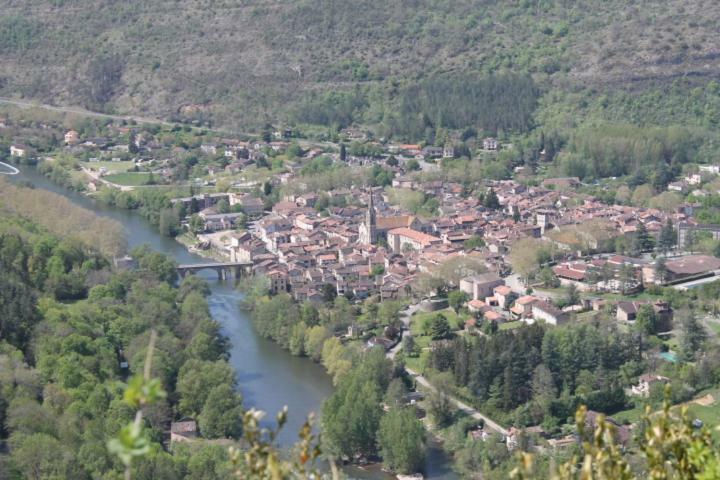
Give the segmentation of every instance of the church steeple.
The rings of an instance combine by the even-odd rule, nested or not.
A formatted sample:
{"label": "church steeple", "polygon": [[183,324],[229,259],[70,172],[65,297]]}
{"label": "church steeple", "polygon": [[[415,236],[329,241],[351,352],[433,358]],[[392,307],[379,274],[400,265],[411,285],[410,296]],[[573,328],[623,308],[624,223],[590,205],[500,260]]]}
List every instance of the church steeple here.
{"label": "church steeple", "polygon": [[365,237],[363,243],[370,244],[374,244],[376,240],[376,215],[374,207],[373,194],[372,187],[369,192],[368,209],[366,213],[365,226]]}

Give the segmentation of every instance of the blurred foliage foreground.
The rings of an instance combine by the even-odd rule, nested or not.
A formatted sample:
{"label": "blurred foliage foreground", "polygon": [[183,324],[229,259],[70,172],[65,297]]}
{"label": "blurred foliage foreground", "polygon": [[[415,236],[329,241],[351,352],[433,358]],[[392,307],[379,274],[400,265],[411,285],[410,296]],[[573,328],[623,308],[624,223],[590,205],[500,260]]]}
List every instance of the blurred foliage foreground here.
{"label": "blurred foliage foreground", "polygon": [[[665,392],[666,399],[662,411],[653,413],[648,405],[641,424],[638,445],[644,464],[641,472],[633,471],[623,448],[615,442],[615,426],[600,415],[592,432],[586,426],[586,407],[581,406],[576,413],[576,425],[582,453],[552,468],[550,478],[554,480],[629,480],[649,478],[655,480],[708,480],[720,478],[720,447],[707,427],[697,428],[690,419],[685,406],[671,410],[669,386]],[[330,473],[322,473],[315,468],[321,454],[319,437],[312,431],[312,416],[308,419],[299,432],[299,440],[289,455],[284,455],[277,447],[275,441],[287,418],[286,409],[277,415],[277,427],[270,430],[259,426],[264,413],[251,408],[243,416],[243,437],[240,446],[228,448],[235,477],[240,479],[267,480],[339,478],[339,472],[332,461]],[[150,378],[151,364],[156,335],[154,331],[150,339],[144,373],[133,378],[125,388],[124,401],[138,410],[134,419],[117,436],[108,442],[108,449],[119,457],[125,466],[125,480],[131,480],[131,466],[134,459],[149,453],[150,445],[143,427],[143,408],[166,396],[158,380]],[[535,472],[535,455],[524,452],[518,455],[518,465],[510,475],[515,480],[530,480],[538,478]]]}

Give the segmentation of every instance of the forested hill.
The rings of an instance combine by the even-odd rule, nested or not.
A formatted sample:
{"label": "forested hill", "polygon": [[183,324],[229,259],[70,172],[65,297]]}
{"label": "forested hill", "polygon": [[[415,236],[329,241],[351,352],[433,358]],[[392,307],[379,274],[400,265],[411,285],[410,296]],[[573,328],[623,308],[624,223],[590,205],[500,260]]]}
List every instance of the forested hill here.
{"label": "forested hill", "polygon": [[[107,0],[0,0],[0,62],[0,94],[82,106],[93,109],[191,119],[241,127],[267,120],[312,121],[296,112],[311,105],[330,111],[323,123],[341,124],[349,121],[382,122],[399,103],[403,89],[441,74],[461,73],[479,76],[506,71],[530,75],[546,92],[556,88],[565,93],[580,88],[655,88],[677,78],[691,78],[700,83],[720,74],[719,50],[714,39],[720,6],[715,0],[421,0],[241,0],[145,0],[130,2]],[[327,99],[322,95],[332,90],[351,91],[363,90],[363,97],[348,95]]]}

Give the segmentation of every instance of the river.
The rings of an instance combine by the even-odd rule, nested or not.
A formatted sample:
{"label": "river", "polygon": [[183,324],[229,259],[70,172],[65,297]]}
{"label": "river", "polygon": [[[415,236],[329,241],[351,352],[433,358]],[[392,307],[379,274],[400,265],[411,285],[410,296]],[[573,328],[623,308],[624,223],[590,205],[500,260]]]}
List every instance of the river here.
{"label": "river", "polygon": [[[231,341],[230,362],[237,373],[238,387],[243,396],[245,406],[261,409],[267,412],[267,425],[272,425],[276,412],[287,406],[289,411],[288,421],[278,440],[282,446],[292,445],[297,439],[297,433],[309,412],[319,413],[322,402],[332,393],[333,388],[330,378],[321,367],[308,359],[294,357],[274,343],[259,336],[255,330],[249,317],[239,306],[243,296],[234,286],[234,280],[220,281],[214,271],[199,273],[210,283],[211,293],[208,299],[211,316],[222,325],[223,334]],[[188,252],[186,248],[174,240],[160,235],[158,231],[137,213],[110,207],[81,194],[56,185],[29,167],[25,167],[16,175],[9,177],[13,182],[22,181],[28,182],[39,188],[62,195],[78,205],[91,210],[98,214],[115,220],[122,224],[126,232],[130,249],[146,243],[155,250],[171,256],[179,263],[208,263],[207,259]],[[457,478],[450,470],[447,457],[435,443],[431,442],[428,450],[427,473],[426,478],[437,479],[452,479]],[[381,479],[390,477],[377,470],[365,471],[353,468],[346,472],[354,478]]]}

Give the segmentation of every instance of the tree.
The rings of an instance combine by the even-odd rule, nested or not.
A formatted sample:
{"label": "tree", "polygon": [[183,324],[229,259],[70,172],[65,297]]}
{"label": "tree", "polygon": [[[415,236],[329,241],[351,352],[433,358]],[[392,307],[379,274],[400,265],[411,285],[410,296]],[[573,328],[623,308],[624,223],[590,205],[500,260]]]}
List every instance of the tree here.
{"label": "tree", "polygon": [[642,334],[647,335],[654,335],[656,332],[657,316],[652,306],[650,305],[641,305],[638,310],[635,321],[635,329]]}
{"label": "tree", "polygon": [[328,303],[333,302],[337,296],[337,288],[333,285],[328,283],[323,285],[322,290],[323,300]]}
{"label": "tree", "polygon": [[428,413],[436,426],[443,426],[450,422],[454,414],[454,409],[449,396],[446,394],[444,389],[436,385],[436,389],[431,392],[428,397]]}
{"label": "tree", "polygon": [[242,422],[243,412],[242,399],[234,390],[230,384],[224,383],[218,385],[210,390],[202,410],[198,418],[198,424],[202,435],[206,438],[239,438],[242,434]]}
{"label": "tree", "polygon": [[695,360],[697,352],[700,350],[707,337],[707,333],[704,328],[698,320],[694,311],[690,310],[679,315],[681,318],[680,329],[679,350],[680,358],[685,361],[691,361]]}
{"label": "tree", "polygon": [[199,212],[200,211],[198,199],[194,196],[191,199],[190,203],[189,214],[195,214]]}
{"label": "tree", "polygon": [[[720,477],[720,456],[717,442],[705,428],[699,430],[694,427],[686,408],[671,411],[667,395],[661,413],[652,415],[647,409],[639,430],[643,432],[639,441],[639,449],[647,464],[641,474],[635,475],[621,447],[614,442],[616,427],[601,414],[598,418],[592,431],[588,431],[585,420],[587,408],[583,406],[576,413],[576,427],[580,437],[586,439],[582,444],[582,459],[575,455],[569,460],[559,465],[549,477],[552,480],[572,480],[582,478],[601,480],[637,480],[644,478],[712,479]],[[532,453],[523,453],[516,467],[509,476],[515,480],[528,480],[539,478]]]}
{"label": "tree", "polygon": [[448,302],[451,308],[457,313],[459,313],[460,309],[465,303],[468,299],[467,293],[461,290],[454,290],[448,294]]}
{"label": "tree", "polygon": [[652,190],[650,186],[646,185],[639,185],[634,191],[632,195],[631,203],[636,206],[646,206],[652,196]]}
{"label": "tree", "polygon": [[655,191],[661,192],[665,190],[669,182],[671,182],[673,178],[673,175],[666,162],[664,161],[660,161],[657,166],[653,173],[652,180],[652,185]]}
{"label": "tree", "polygon": [[543,267],[539,272],[537,278],[546,288],[555,288],[560,286],[560,281],[554,273],[551,268],[547,267]]}
{"label": "tree", "polygon": [[534,370],[531,385],[533,397],[536,401],[548,402],[554,399],[557,395],[557,388],[552,373],[549,368],[543,364],[539,364]]}
{"label": "tree", "polygon": [[477,248],[481,248],[485,246],[484,240],[478,235],[474,235],[466,240],[463,245],[465,250],[469,251]]}
{"label": "tree", "polygon": [[446,317],[443,314],[439,313],[431,319],[429,323],[428,330],[429,334],[433,340],[441,340],[447,338],[451,335],[451,331],[449,323]]}
{"label": "tree", "polygon": [[580,303],[580,294],[577,287],[573,282],[566,287],[565,292],[565,300],[566,304],[571,306]]}
{"label": "tree", "polygon": [[159,229],[161,234],[168,237],[174,237],[178,232],[180,227],[180,223],[179,218],[176,212],[172,209],[164,209],[160,211],[159,218]]}
{"label": "tree", "polygon": [[496,193],[495,193],[494,189],[490,188],[486,194],[483,199],[483,206],[489,209],[496,210],[500,208],[500,203]]}
{"label": "tree", "polygon": [[131,254],[138,262],[139,267],[154,274],[159,280],[164,281],[170,284],[174,284],[177,279],[177,265],[175,261],[166,255],[151,250],[146,246],[134,248]]}
{"label": "tree", "polygon": [[313,360],[317,362],[321,360],[323,348],[323,345],[327,339],[331,336],[329,331],[323,326],[317,325],[310,328],[306,331],[306,338],[304,344],[305,354]]}
{"label": "tree", "polygon": [[412,159],[407,162],[405,166],[408,171],[415,171],[420,170],[420,166],[419,162],[415,159]]}
{"label": "tree", "polygon": [[632,286],[637,282],[637,278],[635,270],[633,266],[628,264],[623,264],[620,269],[619,275],[619,279],[621,284],[621,289],[623,294]]}
{"label": "tree", "polygon": [[322,363],[329,375],[332,376],[334,385],[338,385],[351,369],[352,365],[351,359],[348,356],[348,352],[343,346],[337,337],[330,337],[324,341],[322,351]]}
{"label": "tree", "polygon": [[190,218],[188,224],[190,231],[195,234],[201,233],[205,231],[205,223],[203,219],[197,214],[193,214]]}
{"label": "tree", "polygon": [[425,460],[425,429],[422,423],[416,416],[414,407],[396,407],[390,409],[381,419],[378,434],[378,441],[384,464],[395,471],[408,474],[418,472],[423,469]]}
{"label": "tree", "polygon": [[111,56],[98,56],[91,59],[88,64],[86,76],[87,80],[87,99],[91,101],[88,107],[93,108],[104,108],[105,104],[111,100],[120,82],[123,72],[124,66],[119,55],[113,55]]}
{"label": "tree", "polygon": [[659,257],[656,261],[654,269],[655,276],[661,283],[665,283],[667,279],[669,271],[666,265],[666,261],[665,257]]}
{"label": "tree", "polygon": [[380,403],[381,397],[379,387],[373,380],[366,378],[364,373],[359,369],[355,369],[342,379],[337,389],[324,404],[322,410],[322,428],[325,451],[331,458],[365,456],[372,455],[377,452],[377,445],[376,441],[382,410]]}
{"label": "tree", "polygon": [[301,356],[305,354],[305,340],[307,332],[307,325],[301,321],[292,326],[292,327],[289,339],[289,350],[291,354],[297,356]]}
{"label": "tree", "polygon": [[514,271],[523,277],[525,283],[528,283],[530,278],[540,266],[544,259],[550,255],[549,249],[546,243],[540,240],[532,238],[524,238],[517,241],[512,245],[509,257],[509,261],[512,266]]}
{"label": "tree", "polygon": [[181,398],[178,404],[179,411],[184,415],[197,416],[203,409],[211,390],[218,386],[224,385],[235,386],[235,373],[228,363],[224,361],[213,362],[193,359],[189,359],[180,369],[176,389]]}
{"label": "tree", "polygon": [[407,393],[407,388],[402,378],[395,378],[390,381],[385,394],[384,403],[390,408],[402,407],[405,402],[405,397]]}
{"label": "tree", "polygon": [[217,208],[218,213],[224,214],[230,212],[230,206],[228,201],[226,198],[222,198],[216,205],[216,210]]}
{"label": "tree", "polygon": [[413,335],[408,334],[403,337],[402,345],[403,351],[407,357],[415,357],[419,356],[419,350],[416,344]]}
{"label": "tree", "polygon": [[397,167],[399,163],[396,157],[392,155],[390,155],[386,161],[386,164],[391,167]]}
{"label": "tree", "polygon": [[339,155],[340,160],[342,161],[346,161],[347,155],[347,151],[346,147],[344,143],[343,142],[340,146]]}
{"label": "tree", "polygon": [[67,453],[62,443],[55,438],[47,434],[40,433],[20,437],[18,444],[12,449],[11,460],[15,464],[24,478],[32,479],[59,478],[64,478],[65,460]]}
{"label": "tree", "polygon": [[654,239],[650,235],[646,228],[644,223],[640,222],[638,225],[635,237],[638,243],[639,249],[642,252],[649,251],[653,249],[654,245]]}
{"label": "tree", "polygon": [[261,137],[262,135],[262,140],[266,143],[270,143],[272,139],[273,129],[272,125],[268,123],[263,126]]}

